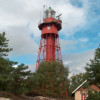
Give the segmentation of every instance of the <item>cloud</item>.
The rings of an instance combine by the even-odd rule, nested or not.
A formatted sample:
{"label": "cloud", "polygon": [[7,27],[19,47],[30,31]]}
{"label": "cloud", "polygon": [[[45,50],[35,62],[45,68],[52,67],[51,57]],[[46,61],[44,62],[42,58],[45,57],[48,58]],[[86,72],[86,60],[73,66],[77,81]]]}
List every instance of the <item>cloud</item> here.
{"label": "cloud", "polygon": [[65,66],[68,66],[71,72],[71,76],[73,72],[75,74],[82,72],[86,71],[85,70],[84,68],[86,65],[86,63],[89,63],[91,58],[92,60],[94,56],[94,52],[96,51],[92,50],[90,50],[82,53],[75,53],[77,54],[73,53],[75,54],[70,53],[72,54],[67,53],[63,55],[63,62]]}
{"label": "cloud", "polygon": [[[10,47],[14,48],[13,53],[17,55],[23,54],[27,53],[25,54],[33,53],[37,54],[39,42],[37,41],[40,41],[40,37],[41,33],[38,28],[38,23],[41,18],[42,20],[43,10],[43,5],[47,3],[46,2],[45,0],[36,0],[35,2],[32,0],[29,1],[25,0],[19,1],[21,0],[0,0],[0,32],[5,31],[6,31],[7,37],[10,41],[9,43]],[[84,6],[81,8],[79,8],[71,4],[69,0],[60,0],[57,2],[55,0],[53,1],[47,1],[48,4],[54,8],[57,12],[57,14],[61,12],[62,13],[63,27],[63,34],[67,35],[71,35],[75,33],[75,30],[79,29],[80,26],[84,26],[86,22],[86,7]],[[29,36],[32,34],[33,34],[33,39]],[[55,2],[56,2],[56,6],[55,7]],[[85,5],[85,2],[82,3]],[[68,24],[63,24],[66,23]],[[41,11],[41,15],[40,13]],[[61,46],[63,46],[62,44]]]}
{"label": "cloud", "polygon": [[15,66],[11,66],[15,68],[19,66],[17,65],[13,65]]}
{"label": "cloud", "polygon": [[79,41],[82,42],[88,42],[90,40],[87,38],[80,38]]}
{"label": "cloud", "polygon": [[63,25],[62,24],[63,28],[63,34],[65,34],[67,36],[73,35],[76,31],[80,30],[84,25],[85,27],[86,21],[87,23],[86,16],[88,11],[86,6],[84,6],[81,8],[77,7],[73,5],[69,2],[65,3],[61,6],[63,7],[59,6],[62,4],[57,5],[57,6],[56,10],[57,8],[59,12],[60,11],[62,13],[62,17]]}
{"label": "cloud", "polygon": [[32,64],[28,65],[30,71],[35,72],[36,68],[36,64]]}
{"label": "cloud", "polygon": [[64,40],[60,39],[60,43],[61,51],[63,52],[67,50],[73,50],[78,49],[74,46],[78,43],[77,41],[69,40]]}
{"label": "cloud", "polygon": [[[76,53],[72,54],[74,53],[65,53],[62,58],[63,58],[63,64],[66,66],[64,67],[68,66],[70,71],[69,77],[70,76],[74,74],[77,74],[83,72],[85,72],[86,63],[90,63],[90,59],[93,59],[94,58],[94,54],[95,50],[90,50],[85,52],[79,53],[74,54]],[[32,65],[27,65],[29,66],[29,70],[32,70],[30,71],[35,72],[36,64],[30,64]]]}
{"label": "cloud", "polygon": [[[70,36],[74,35],[75,33],[83,28],[84,28],[88,21],[87,20],[90,4],[88,1],[90,0],[76,0],[79,1],[83,4],[81,5],[83,6],[79,7],[77,2],[77,4],[72,4],[70,0],[57,0],[59,1],[53,0],[30,0],[0,0],[0,33],[4,31],[6,32],[6,37],[10,40],[9,42],[9,46],[14,49],[10,55],[13,56],[17,56],[31,54],[37,55],[38,51],[40,38],[41,32],[38,28],[38,23],[43,17],[43,5],[46,4],[47,6],[51,6],[57,13],[56,12],[57,15],[61,13],[62,15],[62,27],[63,27],[62,31],[59,31],[66,37],[68,37],[66,39]],[[80,72],[83,67],[88,60],[93,57],[93,51],[88,51],[88,54],[86,51],[85,53],[69,54],[68,53],[64,54],[63,55],[64,64],[66,65],[68,64],[70,68],[73,73],[78,72]],[[78,40],[71,40],[66,40],[60,39],[60,42],[62,51],[67,50],[71,50],[78,49],[74,46],[78,43]],[[35,64],[31,64],[33,65],[29,65],[29,69],[33,70],[35,68]],[[80,41],[82,42],[86,42],[89,40],[86,38],[81,38]],[[32,35],[33,37],[30,36]]]}
{"label": "cloud", "polygon": [[30,34],[27,34],[31,31],[27,28],[24,28],[27,26],[16,26],[18,27],[14,26],[10,26],[12,27],[8,27],[6,31],[5,29],[6,33],[7,40],[8,38],[9,40],[9,47],[13,48],[13,51],[10,53],[13,57],[13,55],[16,56],[26,54],[37,54],[39,45],[35,42],[35,40],[31,38]]}
{"label": "cloud", "polygon": [[86,48],[89,47],[85,44],[80,44],[80,47],[82,48]]}

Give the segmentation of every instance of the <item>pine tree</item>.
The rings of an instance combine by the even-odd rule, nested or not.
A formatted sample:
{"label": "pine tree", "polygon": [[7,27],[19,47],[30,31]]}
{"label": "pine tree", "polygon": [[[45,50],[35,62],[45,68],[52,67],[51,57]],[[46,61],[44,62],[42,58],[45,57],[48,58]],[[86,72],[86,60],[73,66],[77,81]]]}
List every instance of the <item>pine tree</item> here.
{"label": "pine tree", "polygon": [[93,84],[96,85],[100,87],[100,47],[98,47],[95,51],[94,59],[89,61],[91,61],[91,63],[86,65],[88,66],[85,68],[87,72],[88,78],[88,79],[92,85]]}
{"label": "pine tree", "polygon": [[72,92],[73,91],[81,84],[86,80],[87,80],[87,76],[86,73],[78,73],[80,74],[72,75],[70,78],[70,91]]}
{"label": "pine tree", "polygon": [[7,57],[9,52],[13,49],[8,47],[8,43],[9,39],[8,41],[5,36],[5,32],[4,31],[1,35],[0,33],[0,91],[7,91],[18,94],[26,93],[28,90],[28,88],[26,86],[28,82],[27,80],[29,76],[30,78],[31,76],[30,77],[31,73],[32,72],[28,71],[28,66],[26,66],[23,64],[18,65],[18,66],[17,68],[11,67],[13,66],[18,63],[16,62],[10,61]]}
{"label": "pine tree", "polygon": [[23,65],[25,64],[22,64],[18,65],[18,67],[14,68],[13,72],[11,74],[12,76],[10,84],[9,83],[10,87],[9,90],[13,93],[18,94],[22,94],[28,92],[28,90],[26,86],[28,81],[27,80],[28,77],[30,77],[31,73],[28,69],[28,66]]}
{"label": "pine tree", "polygon": [[5,32],[4,31],[1,35],[0,33],[0,90],[2,91],[6,91],[8,86],[9,85],[7,85],[10,80],[11,76],[11,74],[9,74],[13,71],[13,67],[11,67],[17,63],[12,61],[11,61],[7,58],[4,57],[8,55],[6,54],[12,50],[11,48],[8,48],[8,41],[5,36]]}
{"label": "pine tree", "polygon": [[2,57],[7,56],[7,52],[11,51],[12,49],[13,48],[8,48],[8,43],[9,39],[8,41],[5,36],[5,32],[1,33],[3,34],[0,33],[0,57]]}
{"label": "pine tree", "polygon": [[68,92],[69,85],[68,74],[69,76],[69,71],[68,67],[64,67],[64,65],[59,63],[60,62],[42,62],[39,66],[38,70],[37,70],[36,74],[38,77],[39,84],[38,85],[40,86],[40,90],[42,90],[42,94],[47,96],[48,94],[48,96],[59,97],[66,97],[66,89]]}

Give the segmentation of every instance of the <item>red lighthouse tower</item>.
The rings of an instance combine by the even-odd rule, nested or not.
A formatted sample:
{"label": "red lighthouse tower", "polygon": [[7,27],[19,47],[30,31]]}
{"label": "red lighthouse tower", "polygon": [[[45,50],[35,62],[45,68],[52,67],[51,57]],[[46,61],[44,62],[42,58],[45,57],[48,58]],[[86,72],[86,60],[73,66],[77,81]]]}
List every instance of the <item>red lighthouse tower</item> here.
{"label": "red lighthouse tower", "polygon": [[38,26],[41,31],[42,31],[41,34],[41,39],[39,49],[37,60],[36,68],[37,70],[37,66],[38,68],[40,62],[45,61],[49,61],[51,62],[55,60],[55,61],[62,62],[61,49],[60,50],[59,36],[58,31],[60,31],[62,27],[62,21],[60,19],[60,15],[56,17],[55,16],[56,12],[52,9],[51,8],[50,6],[48,9],[44,11],[44,16],[43,21],[40,22]]}

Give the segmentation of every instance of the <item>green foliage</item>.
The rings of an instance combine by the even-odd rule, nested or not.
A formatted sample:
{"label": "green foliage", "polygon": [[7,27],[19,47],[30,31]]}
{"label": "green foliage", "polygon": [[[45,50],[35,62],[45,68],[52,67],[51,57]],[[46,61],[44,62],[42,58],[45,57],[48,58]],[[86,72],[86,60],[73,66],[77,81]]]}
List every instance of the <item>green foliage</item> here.
{"label": "green foliage", "polygon": [[94,89],[89,89],[88,92],[88,98],[87,96],[86,100],[100,100],[100,92],[96,91],[92,90]]}
{"label": "green foliage", "polygon": [[21,94],[25,93],[29,91],[38,90],[38,92],[44,95],[55,96],[62,96],[64,97],[66,93],[66,89],[68,92],[69,82],[68,78],[69,70],[67,66],[66,68],[63,66],[64,65],[57,62],[50,63],[49,61],[48,63],[42,62],[40,65],[36,73],[32,73],[29,71],[28,70],[28,66],[26,66],[23,64],[22,64],[15,68],[13,67],[11,67],[18,63],[16,62],[11,61],[8,59],[4,57],[7,56],[7,52],[8,53],[13,49],[9,48],[8,47],[8,41],[5,36],[5,35],[4,31],[1,35],[0,33],[0,91],[8,91],[17,94]]}
{"label": "green foliage", "polygon": [[8,41],[5,36],[5,32],[4,31],[1,35],[0,33],[0,57],[5,56],[7,56],[7,52],[11,51],[13,49],[9,48],[8,47]]}
{"label": "green foliage", "polygon": [[10,77],[10,74],[13,69],[10,65],[9,67],[9,61],[2,58],[0,58],[0,90],[5,91],[6,89],[6,83],[8,83],[10,79],[11,75]]}
{"label": "green foliage", "polygon": [[70,91],[72,92],[73,91],[81,84],[87,79],[87,74],[85,73],[81,73],[74,75],[70,77]]}
{"label": "green foliage", "polygon": [[28,91],[26,87],[27,79],[30,75],[32,73],[26,69],[28,69],[28,66],[26,66],[23,64],[19,65],[18,67],[14,68],[14,69],[11,74],[12,78],[11,76],[11,80],[9,84],[10,86],[9,90],[14,93],[16,94],[20,94],[25,93]]}
{"label": "green foliage", "polygon": [[35,89],[33,90],[40,89],[39,85],[40,87],[39,79],[40,79],[38,75],[35,73],[31,73],[29,77],[28,76],[26,86],[28,90],[29,91],[33,91],[31,90]]}
{"label": "green foliage", "polygon": [[100,47],[96,49],[94,59],[89,61],[91,61],[91,63],[86,65],[88,66],[85,68],[87,72],[88,77],[88,81],[89,80],[91,84],[96,84],[94,85],[100,86]]}
{"label": "green foliage", "polygon": [[38,81],[37,83],[39,87],[37,87],[41,90],[43,90],[42,93],[47,95],[55,97],[58,96],[63,96],[63,98],[66,94],[66,90],[68,89],[69,85],[68,74],[69,76],[69,71],[68,67],[64,67],[64,65],[59,63],[60,62],[54,62],[50,63],[52,62],[49,62],[45,63],[47,62],[42,62],[39,66],[39,67],[35,75],[36,76]]}
{"label": "green foliage", "polygon": [[11,76],[11,72],[13,71],[13,67],[11,67],[17,63],[15,62],[13,62],[6,58],[3,57],[8,55],[6,54],[13,49],[9,48],[8,47],[8,41],[5,36],[5,32],[4,31],[1,35],[0,33],[0,89],[1,91],[5,91],[7,88],[7,84],[10,80]]}
{"label": "green foliage", "polygon": [[7,52],[8,53],[13,49],[9,48],[8,47],[8,41],[5,36],[5,32],[4,31],[1,35],[0,33],[0,91],[9,91],[13,93],[20,94],[27,92],[28,90],[26,87],[27,83],[27,79],[30,75],[31,74],[30,71],[26,70],[28,69],[28,66],[26,66],[23,64],[19,65],[17,68],[11,67],[13,66],[18,63],[16,62],[11,61],[7,58],[4,57],[7,56]]}

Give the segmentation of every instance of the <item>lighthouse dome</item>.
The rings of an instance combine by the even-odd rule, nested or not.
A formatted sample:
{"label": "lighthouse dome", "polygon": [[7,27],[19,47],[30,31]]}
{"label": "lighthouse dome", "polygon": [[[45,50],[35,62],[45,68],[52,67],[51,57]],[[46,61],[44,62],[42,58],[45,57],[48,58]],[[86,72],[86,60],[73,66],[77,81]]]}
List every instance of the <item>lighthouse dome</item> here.
{"label": "lighthouse dome", "polygon": [[55,13],[56,13],[50,6],[48,9],[44,11],[44,18],[55,18]]}

